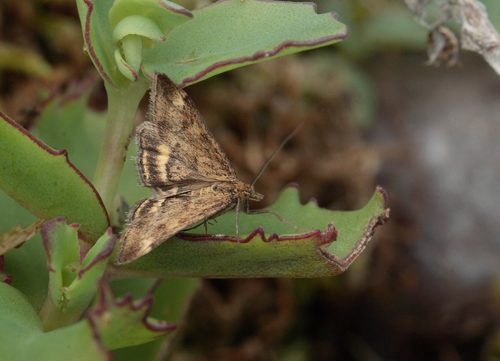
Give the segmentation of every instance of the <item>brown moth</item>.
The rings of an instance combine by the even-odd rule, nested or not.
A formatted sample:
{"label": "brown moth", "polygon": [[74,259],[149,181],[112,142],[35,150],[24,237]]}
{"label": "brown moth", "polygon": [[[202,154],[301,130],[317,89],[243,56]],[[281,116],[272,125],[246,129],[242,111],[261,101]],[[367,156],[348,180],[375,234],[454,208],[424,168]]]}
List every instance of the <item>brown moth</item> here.
{"label": "brown moth", "polygon": [[[129,220],[121,238],[116,264],[126,264],[146,254],[182,230],[200,221],[209,219],[222,214],[237,206],[237,212],[243,204],[243,211],[248,213],[248,200],[261,201],[264,196],[254,191],[252,185],[241,182],[237,177],[234,169],[222,148],[206,125],[194,103],[188,95],[174,84],[166,75],[155,73],[150,97],[150,121],[146,121],[137,128],[136,139],[138,147],[137,166],[142,185],[154,189],[151,197],[140,201],[129,211]],[[256,211],[259,213],[271,211]]]}

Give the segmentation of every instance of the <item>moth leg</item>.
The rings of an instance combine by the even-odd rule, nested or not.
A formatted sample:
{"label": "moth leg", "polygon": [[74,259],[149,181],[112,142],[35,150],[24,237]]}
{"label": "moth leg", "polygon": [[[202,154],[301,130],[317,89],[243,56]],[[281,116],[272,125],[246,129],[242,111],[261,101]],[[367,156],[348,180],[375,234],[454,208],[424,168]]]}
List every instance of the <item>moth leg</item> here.
{"label": "moth leg", "polygon": [[269,213],[274,215],[275,216],[281,221],[286,223],[294,228],[309,232],[311,231],[311,230],[300,227],[290,222],[273,211],[269,210],[250,210],[249,207],[248,202],[245,202],[245,206],[242,211],[246,214],[253,215]]}
{"label": "moth leg", "polygon": [[206,229],[206,222],[205,220],[196,225],[188,228],[183,229],[182,232],[193,230],[201,226],[201,225],[205,225],[205,231]]}
{"label": "moth leg", "polygon": [[185,229],[181,232],[193,230],[201,226],[202,225],[204,225],[206,235],[207,233],[208,235],[208,229],[207,225],[212,225],[211,221],[215,221],[213,222],[217,223],[217,220],[215,219],[210,219],[210,218],[204,220],[198,224],[194,226]]}

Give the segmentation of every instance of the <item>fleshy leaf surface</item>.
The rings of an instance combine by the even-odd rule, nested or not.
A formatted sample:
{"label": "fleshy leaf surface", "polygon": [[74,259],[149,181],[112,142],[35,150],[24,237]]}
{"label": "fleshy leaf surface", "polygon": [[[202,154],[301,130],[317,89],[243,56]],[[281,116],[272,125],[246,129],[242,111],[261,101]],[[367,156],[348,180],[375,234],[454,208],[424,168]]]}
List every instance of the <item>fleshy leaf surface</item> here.
{"label": "fleshy leaf surface", "polygon": [[133,301],[130,294],[125,296],[119,300],[115,300],[110,287],[107,283],[101,281],[99,284],[99,291],[95,306],[86,313],[86,318],[96,334],[107,349],[115,349],[130,346],[137,345],[154,340],[171,332],[177,328],[175,324],[150,318],[148,316],[151,310],[153,299],[151,293],[139,301]]}
{"label": "fleshy leaf surface", "polygon": [[[71,82],[66,90],[62,93],[53,95],[43,103],[42,110],[29,129],[30,133],[42,142],[55,149],[65,149],[68,153],[71,162],[87,179],[91,179],[94,173],[98,155],[104,139],[106,120],[103,113],[97,113],[89,109],[87,105],[91,91],[100,79],[95,74],[80,81]],[[105,228],[99,235],[104,232]]]}
{"label": "fleshy leaf surface", "polygon": [[13,287],[0,282],[0,352],[2,361],[24,361],[39,360],[66,361],[71,354],[71,360],[78,361],[94,360],[99,361],[110,361],[110,354],[100,345],[96,342],[90,326],[86,321],[82,321],[72,326],[44,333],[43,326],[35,311],[22,293]]}
{"label": "fleshy leaf surface", "polygon": [[348,33],[347,27],[336,20],[336,13],[317,14],[315,4],[264,0],[248,0],[242,1],[222,0],[191,12],[170,1],[136,0],[78,0],[77,2],[87,51],[102,77],[112,86],[122,86],[126,84],[126,79],[134,81],[139,80],[140,68],[150,79],[154,71],[166,72],[177,84],[184,86],[231,69],[289,54],[332,44],[345,38]]}
{"label": "fleshy leaf surface", "polygon": [[[72,164],[88,179],[93,175],[97,158],[104,136],[105,119],[102,113],[91,112],[86,106],[89,93],[91,88],[99,78],[93,75],[93,78],[87,78],[81,83],[72,83],[63,94],[54,95],[44,102],[40,114],[30,129],[30,133],[39,140],[53,148],[67,150]],[[12,285],[23,292],[38,311],[46,300],[48,280],[46,253],[39,232],[33,239],[19,247],[8,252],[5,256],[6,273],[13,275]],[[0,189],[0,232],[6,232],[18,224],[26,226],[36,221],[36,217]],[[104,223],[103,233],[108,224]],[[96,231],[96,239],[101,235]],[[77,205],[70,202],[67,206]]]}
{"label": "fleshy leaf surface", "polygon": [[[128,279],[114,280],[111,284],[115,295],[123,295],[132,293],[134,299],[143,297],[154,288],[154,301],[151,312],[149,316],[158,319],[165,320],[183,325],[186,314],[192,305],[190,301],[195,292],[199,287],[200,279],[188,278],[170,278],[162,279],[159,283],[157,279],[144,278],[142,279]],[[131,361],[154,360],[159,354],[164,352],[170,342],[175,342],[176,331],[168,337],[158,339],[152,342],[130,348],[119,349],[113,350],[113,354],[116,360],[120,360],[124,359]]]}
{"label": "fleshy leaf surface", "polygon": [[310,232],[300,231],[277,219],[271,214],[248,215],[240,213],[240,239],[230,235],[235,233],[235,212],[227,213],[210,223],[207,234],[203,234],[203,227],[199,227],[189,233],[181,233],[164,243],[147,255],[129,264],[118,267],[131,272],[126,272],[127,276],[132,276],[135,272],[137,277],[154,276],[162,277],[173,276],[211,277],[222,278],[263,277],[291,277],[295,278],[333,276],[342,273],[366,247],[376,227],[388,220],[385,191],[378,187],[369,203],[363,208],[357,211],[342,212],[320,209],[313,201],[301,206],[298,197],[298,190],[294,187],[288,187],[270,209],[297,226],[314,230]]}
{"label": "fleshy leaf surface", "polygon": [[[46,299],[48,282],[47,263],[41,240],[40,232],[38,231],[30,241],[24,243],[21,247],[13,249],[6,253],[3,257],[4,272],[9,276],[11,285],[23,293],[37,311],[40,309]],[[9,196],[0,190],[0,230],[6,232],[15,225],[27,226],[36,221],[36,217],[30,213]]]}
{"label": "fleshy leaf surface", "polygon": [[[43,312],[46,328],[51,329],[56,326],[53,322],[59,322],[63,317],[69,321],[80,316],[90,303],[97,291],[97,283],[102,277],[109,258],[112,254],[117,237],[111,233],[110,229],[104,234],[88,252],[82,260],[81,257],[82,252],[79,247],[77,234],[78,228],[77,224],[67,225],[64,218],[58,218],[45,223],[42,228],[42,237],[47,254],[49,274],[49,286],[50,292]],[[61,315],[57,316],[60,311]]]}
{"label": "fleshy leaf surface", "polygon": [[152,48],[154,41],[164,41],[164,35],[173,27],[191,19],[192,15],[189,11],[174,3],[163,0],[103,0],[99,1],[93,0],[77,0],[77,4],[83,31],[86,50],[103,79],[113,86],[119,86],[127,83],[126,79],[136,81],[139,75],[139,66],[142,60],[142,49]]}
{"label": "fleshy leaf surface", "polygon": [[44,144],[0,111],[0,187],[8,194],[32,213],[42,219],[50,219],[60,216],[66,216],[69,222],[75,222],[81,225],[80,231],[84,238],[90,241],[96,240],[104,231],[109,223],[106,211],[103,206],[100,198],[94,187],[70,161],[66,150],[56,151]]}
{"label": "fleshy leaf surface", "polygon": [[347,37],[349,31],[345,25],[337,21],[335,13],[317,14],[315,3],[298,3],[285,1],[253,0],[236,1],[232,0],[222,0],[193,11],[194,19],[175,27],[166,35],[165,42],[156,44],[155,48],[144,52],[143,71],[151,78],[154,71],[162,72],[168,75],[174,82],[182,87],[226,71],[239,67],[293,53],[333,44]]}

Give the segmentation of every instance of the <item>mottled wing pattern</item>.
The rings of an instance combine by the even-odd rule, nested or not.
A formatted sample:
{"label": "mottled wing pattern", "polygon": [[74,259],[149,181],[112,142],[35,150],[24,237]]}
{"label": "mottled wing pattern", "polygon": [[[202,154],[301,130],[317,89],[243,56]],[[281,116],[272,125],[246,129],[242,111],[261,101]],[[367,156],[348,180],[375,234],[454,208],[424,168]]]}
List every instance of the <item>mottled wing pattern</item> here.
{"label": "mottled wing pattern", "polygon": [[137,130],[137,141],[139,148],[137,164],[143,185],[150,187],[167,187],[181,183],[186,184],[200,182],[229,181],[236,178],[235,171],[226,155],[206,125],[194,103],[188,95],[174,84],[166,75],[157,73],[152,87],[150,114],[151,122],[144,122]]}
{"label": "mottled wing pattern", "polygon": [[207,180],[206,176],[197,169],[182,166],[176,158],[171,149],[161,140],[153,123],[146,121],[137,130],[138,155],[136,164],[142,185],[149,187],[167,189],[176,185],[180,186],[198,183],[212,183],[214,180]]}
{"label": "mottled wing pattern", "polygon": [[129,214],[130,219],[127,227],[122,235],[116,263],[121,264],[130,262],[146,254],[183,229],[199,221],[232,208],[237,203],[232,186],[227,183],[216,183],[210,186],[194,191],[175,196],[165,197],[158,193],[149,198],[137,203]]}

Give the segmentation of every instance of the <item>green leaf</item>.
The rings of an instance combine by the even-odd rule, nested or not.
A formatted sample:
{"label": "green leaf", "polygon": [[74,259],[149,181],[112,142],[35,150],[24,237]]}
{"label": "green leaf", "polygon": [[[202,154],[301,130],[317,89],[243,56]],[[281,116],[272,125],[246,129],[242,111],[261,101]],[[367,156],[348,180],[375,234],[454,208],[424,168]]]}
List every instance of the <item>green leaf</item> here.
{"label": "green leaf", "polygon": [[[29,130],[35,137],[52,148],[57,149],[66,149],[71,162],[88,180],[93,176],[100,148],[104,140],[105,123],[105,113],[98,113],[89,109],[87,105],[91,91],[100,79],[95,75],[78,82],[72,82],[64,93],[58,94],[45,101],[43,108]],[[103,233],[105,229],[98,235],[99,236]]]}
{"label": "green leaf", "polygon": [[137,302],[133,301],[131,296],[127,295],[121,299],[115,300],[110,288],[105,282],[100,282],[99,291],[95,306],[85,314],[95,333],[107,349],[114,349],[136,345],[152,341],[171,332],[176,328],[175,324],[157,320],[148,317],[152,306],[153,298],[151,294],[149,294],[141,300]]}
{"label": "green leaf", "polygon": [[226,236],[235,232],[235,213],[229,213],[217,218],[209,228],[209,234],[204,234],[202,226],[188,233],[182,233],[164,243],[152,252],[136,261],[120,267],[143,277],[150,276],[162,277],[177,276],[229,278],[254,277],[317,277],[337,275],[345,271],[358,255],[364,250],[376,227],[388,220],[385,192],[379,187],[369,203],[361,210],[346,212],[331,211],[318,208],[314,201],[302,206],[298,199],[298,190],[294,187],[290,187],[285,190],[277,201],[270,209],[299,227],[310,229],[326,229],[304,233],[279,220],[273,214],[246,215],[240,213],[240,240],[233,236]]}
{"label": "green leaf", "polygon": [[[95,174],[99,173],[104,177],[119,177],[121,169],[119,165],[123,162],[129,138],[138,104],[146,88],[142,88],[144,83],[130,83],[130,87],[112,88],[108,96],[108,113],[98,113],[87,108],[87,103],[90,91],[98,78],[94,76],[85,79],[80,83],[72,83],[65,93],[53,97],[44,104],[44,108],[31,130],[32,134],[53,148],[67,150],[72,163],[89,179],[93,178],[94,187],[99,191],[102,200],[109,211],[111,217],[115,210],[114,205],[116,190],[106,184],[99,183]],[[98,161],[101,147],[107,150],[111,148],[113,157],[102,158],[100,173],[96,167]],[[109,144],[118,137],[122,141],[114,148]],[[116,219],[112,219],[113,225],[117,225]],[[131,179],[137,179],[134,174]]]}
{"label": "green leaf", "polygon": [[22,293],[13,287],[1,282],[0,283],[0,351],[3,360],[22,360],[19,354],[22,350],[26,348],[26,342],[29,336],[36,334],[42,334],[43,330],[42,324],[35,311]]}
{"label": "green leaf", "polygon": [[42,312],[45,328],[49,330],[71,323],[81,315],[94,297],[97,290],[97,283],[102,277],[109,258],[112,254],[116,242],[116,238],[109,229],[88,252],[84,258],[80,260],[82,252],[78,244],[77,230],[78,226],[74,224],[68,226],[64,218],[58,218],[45,223],[42,228],[42,237],[47,254],[49,273],[49,296]]}
{"label": "green leaf", "polygon": [[127,17],[118,23],[113,32],[113,39],[118,43],[114,53],[117,66],[121,73],[131,81],[137,80],[142,59],[142,53],[143,47],[155,41],[164,41],[164,37],[162,32],[154,22],[148,18],[138,15],[133,15]]}
{"label": "green leaf", "polygon": [[102,77],[112,86],[123,86],[126,78],[133,81],[139,80],[139,63],[146,75],[150,78],[155,70],[168,74],[174,82],[183,86],[235,68],[288,54],[333,44],[345,38],[348,33],[347,27],[337,21],[335,13],[317,14],[315,4],[280,1],[247,0],[243,1],[219,1],[191,12],[172,2],[149,0],[112,0],[95,1],[89,0],[77,0],[78,8],[87,51]]}
{"label": "green leaf", "polygon": [[[195,292],[199,287],[200,280],[187,278],[169,278],[161,280],[158,286],[158,280],[152,279],[130,279],[116,280],[111,283],[115,294],[121,294],[132,293],[134,298],[142,297],[154,287],[154,302],[150,316],[158,319],[162,319],[179,324],[183,324],[186,313],[186,309],[191,304],[190,300]],[[122,349],[114,350],[113,354],[116,360],[138,361],[149,360],[154,360],[162,350],[168,348],[168,343],[175,340],[175,337],[166,337],[154,341],[150,343]]]}
{"label": "green leaf", "polygon": [[133,302],[130,295],[116,301],[106,283],[100,282],[97,303],[87,312],[82,320],[72,325],[48,332],[44,332],[40,321],[28,302],[21,293],[14,288],[4,283],[0,283],[0,350],[2,361],[25,361],[38,360],[67,361],[110,360],[111,356],[108,349],[131,346],[151,341],[168,334],[176,328],[175,324],[160,321],[148,317],[152,302],[151,293],[138,302]]}
{"label": "green leaf", "polygon": [[[48,280],[47,264],[44,250],[39,232],[33,238],[25,243],[21,247],[10,250],[4,256],[5,273],[12,276],[12,280],[11,285],[22,292],[36,310],[40,309],[46,299]],[[7,195],[0,190],[0,231],[6,231],[10,229],[16,224],[26,225],[35,221],[36,218]]]}
{"label": "green leaf", "polygon": [[113,252],[116,241],[116,235],[113,234],[109,227],[108,230],[96,243],[89,251],[81,262],[78,268],[77,278],[69,285],[64,290],[65,297],[67,301],[66,306],[66,312],[76,312],[81,313],[89,304],[93,298],[97,290],[97,282],[102,278],[109,259]]}
{"label": "green leaf", "polygon": [[317,14],[315,3],[298,3],[283,1],[243,0],[245,1],[220,1],[193,11],[194,19],[175,27],[166,35],[165,42],[156,44],[152,50],[144,52],[143,70],[150,78],[154,71],[165,73],[176,83],[184,86],[232,69],[289,54],[333,44],[345,38],[348,33],[347,26],[337,21],[335,13]]}
{"label": "green leaf", "polygon": [[108,218],[99,196],[92,185],[69,160],[66,150],[55,151],[44,144],[0,111],[0,187],[8,194],[32,213],[42,219],[50,219],[60,216],[65,216],[69,222],[79,223],[82,236],[89,241],[94,241],[102,234],[109,224]]}
{"label": "green leaf", "polygon": [[[100,147],[104,138],[105,119],[103,114],[88,110],[86,104],[91,87],[99,77],[92,79],[86,79],[83,84],[72,84],[64,94],[55,96],[44,102],[44,106],[31,131],[38,139],[56,149],[66,149],[73,164],[88,178],[93,175]],[[35,309],[39,310],[46,300],[48,280],[46,253],[43,247],[41,237],[38,233],[34,238],[25,243],[22,247],[11,250],[5,256],[6,272],[13,276],[12,285],[23,292],[30,301]],[[25,226],[34,222],[36,218],[2,191],[0,191],[0,232],[5,232],[18,224]]]}
{"label": "green leaf", "polygon": [[132,35],[141,37],[139,47],[134,45],[134,49],[151,48],[154,41],[164,41],[163,35],[172,28],[191,19],[192,15],[189,11],[174,3],[163,0],[77,0],[77,4],[83,31],[86,49],[95,66],[104,80],[113,86],[124,86],[129,80],[138,81],[139,71],[137,64],[141,64],[142,52],[131,54],[129,50],[123,49],[132,47],[131,42],[137,44],[136,40],[126,39]]}
{"label": "green leaf", "polygon": [[[0,283],[0,325],[3,329],[0,334],[5,336],[8,333],[15,333],[15,335],[19,340],[23,340],[24,335],[43,331],[42,324],[36,313],[22,293],[11,286],[4,283]],[[0,342],[0,346],[5,343]]]}
{"label": "green leaf", "polygon": [[[31,130],[32,134],[45,143],[55,148],[67,150],[72,162],[88,179],[94,175],[99,154],[100,148],[105,140],[106,113],[93,111],[87,107],[88,91],[83,92],[84,96],[78,96],[82,91],[77,91],[80,86],[68,94],[62,95],[54,98],[48,102]],[[150,191],[143,187],[138,186],[138,177],[133,158],[137,155],[136,141],[130,141],[125,159],[125,165],[120,177],[120,184],[119,193],[123,195],[130,204],[149,195]]]}
{"label": "green leaf", "polygon": [[90,326],[87,321],[82,321],[75,325],[50,332],[44,333],[41,321],[34,310],[21,292],[5,283],[0,283],[0,352],[2,361],[24,361],[39,360],[66,361],[70,357],[72,361],[85,361],[89,360],[98,361],[109,361],[109,353],[95,340]]}

